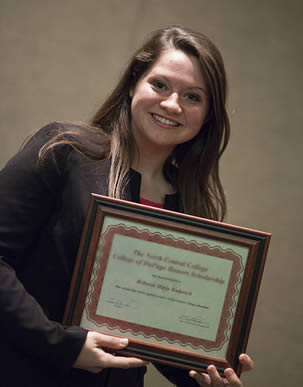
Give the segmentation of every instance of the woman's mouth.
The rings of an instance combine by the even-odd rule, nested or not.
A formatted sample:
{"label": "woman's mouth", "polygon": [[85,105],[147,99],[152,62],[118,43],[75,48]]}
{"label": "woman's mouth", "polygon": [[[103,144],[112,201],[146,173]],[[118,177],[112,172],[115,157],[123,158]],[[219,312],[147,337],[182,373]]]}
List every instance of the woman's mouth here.
{"label": "woman's mouth", "polygon": [[153,113],[152,112],[152,117],[157,121],[167,126],[169,126],[176,127],[181,125],[178,122],[174,121],[171,120],[163,117],[157,114]]}

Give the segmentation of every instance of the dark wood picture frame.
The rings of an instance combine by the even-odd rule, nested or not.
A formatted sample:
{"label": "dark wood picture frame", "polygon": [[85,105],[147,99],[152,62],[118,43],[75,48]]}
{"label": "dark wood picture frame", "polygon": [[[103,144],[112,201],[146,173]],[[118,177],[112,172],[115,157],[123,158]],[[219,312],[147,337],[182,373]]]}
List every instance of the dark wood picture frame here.
{"label": "dark wood picture frame", "polygon": [[[239,376],[241,372],[241,365],[238,360],[239,355],[246,350],[250,330],[271,235],[268,233],[218,222],[134,203],[92,194],[87,217],[81,241],[63,322],[68,325],[78,325],[104,333],[129,338],[129,346],[120,353],[174,366],[203,371],[211,364],[215,365],[222,376],[226,367],[232,367]],[[159,305],[174,306],[178,315],[177,332],[167,329],[167,317],[162,320],[166,328],[140,322],[137,316],[134,321],[127,321],[107,312],[103,315],[98,309],[104,292],[110,294],[113,290],[110,286],[112,274],[109,268],[115,262],[122,269],[121,278],[124,277],[124,268],[129,267],[132,273],[139,275],[141,269],[137,265],[148,265],[152,270],[161,269],[160,275],[151,274],[165,284],[166,296],[160,296],[154,288],[160,286],[144,280],[138,280],[139,285],[121,286],[115,282],[114,290],[128,296],[132,292],[131,296],[156,301],[161,298]],[[207,332],[210,325],[217,325],[197,316],[196,309],[202,314],[202,309],[207,307],[191,301],[192,292],[168,287],[166,280],[179,282],[166,272],[168,266],[162,262],[161,266],[149,259],[155,258],[192,268],[189,270],[177,270],[174,265],[169,266],[176,278],[186,279],[188,287],[193,283],[203,286],[213,286],[225,283],[225,291],[221,290],[222,305],[218,303],[217,317],[218,325],[213,338],[191,335],[191,329],[201,332],[202,328]],[[190,261],[170,260],[158,254],[154,256],[147,253],[149,261],[139,248],[136,252],[142,257],[137,261],[124,255],[112,254],[111,249],[123,246],[113,238],[144,244],[150,249],[154,248],[167,250],[185,255],[210,262],[222,265],[222,278],[207,274],[207,264],[201,265]],[[127,314],[128,301],[120,298],[107,297],[106,303],[118,313]],[[195,309],[195,316],[184,314],[185,309]],[[230,271],[225,280],[225,266]],[[171,290],[175,292],[173,296],[167,296]],[[186,333],[180,332],[184,324]],[[242,257],[239,251],[246,252]]]}

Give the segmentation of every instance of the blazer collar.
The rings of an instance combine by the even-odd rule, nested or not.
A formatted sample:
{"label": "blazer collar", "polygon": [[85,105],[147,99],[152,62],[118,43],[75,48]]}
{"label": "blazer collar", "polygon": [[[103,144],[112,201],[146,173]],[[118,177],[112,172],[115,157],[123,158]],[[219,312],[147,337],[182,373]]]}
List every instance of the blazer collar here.
{"label": "blazer collar", "polygon": [[[122,195],[122,199],[135,202],[140,204],[141,174],[135,170],[131,168],[128,173],[128,182],[126,186]],[[108,179],[110,168],[110,159],[106,159],[101,162],[100,168],[98,172],[102,182],[101,187],[99,187],[100,193],[104,195],[108,195],[108,191],[107,186],[105,189],[104,181],[107,181]],[[171,194],[165,196],[164,204],[164,208],[173,211],[180,211],[179,200],[179,193]]]}
{"label": "blazer collar", "polygon": [[[125,195],[122,197],[126,199],[124,200],[129,200],[135,202],[140,203],[140,196],[141,178],[141,174],[135,170],[134,169],[130,169],[129,174],[129,182],[125,190]],[[179,197],[178,193],[174,193],[174,194],[165,195],[164,206],[164,208],[169,210],[176,211],[180,211],[179,208],[178,201],[179,203]]]}

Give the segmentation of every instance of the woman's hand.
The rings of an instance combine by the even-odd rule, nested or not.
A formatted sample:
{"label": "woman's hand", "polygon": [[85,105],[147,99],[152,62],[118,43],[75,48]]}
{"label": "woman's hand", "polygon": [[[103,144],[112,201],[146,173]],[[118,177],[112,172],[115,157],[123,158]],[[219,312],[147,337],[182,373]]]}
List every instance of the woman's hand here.
{"label": "woman's hand", "polygon": [[78,368],[89,371],[93,373],[98,373],[105,368],[131,368],[144,366],[149,363],[136,358],[117,356],[113,354],[105,352],[102,348],[104,347],[115,350],[120,350],[124,348],[128,345],[128,339],[120,339],[116,337],[104,335],[100,333],[92,331],[89,331],[83,347],[78,357],[73,366],[74,368]]}
{"label": "woman's hand", "polygon": [[[190,371],[190,376],[194,378],[200,386],[222,387],[226,386],[237,387],[243,387],[243,385],[239,378],[234,371],[230,368],[225,369],[224,373],[226,378],[222,378],[217,371],[215,366],[211,365],[207,369],[208,374],[203,373],[199,373],[195,371]],[[253,361],[247,354],[242,354],[239,356],[239,360],[243,367],[243,371],[248,371],[252,369],[254,365]]]}

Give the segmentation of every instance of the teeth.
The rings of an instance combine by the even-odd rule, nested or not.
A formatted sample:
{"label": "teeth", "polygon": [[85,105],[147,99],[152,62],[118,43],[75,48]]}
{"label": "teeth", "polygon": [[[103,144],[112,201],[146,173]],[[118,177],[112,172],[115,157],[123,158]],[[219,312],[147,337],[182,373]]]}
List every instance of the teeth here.
{"label": "teeth", "polygon": [[155,114],[153,114],[153,118],[160,122],[165,124],[168,125],[174,126],[178,126],[179,124],[175,122],[169,120]]}

